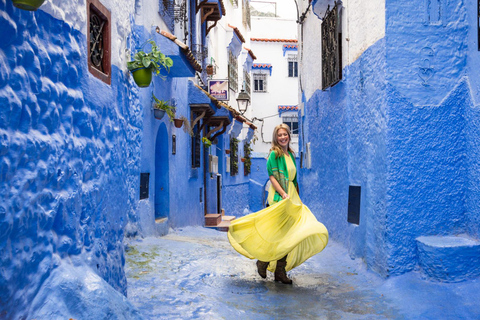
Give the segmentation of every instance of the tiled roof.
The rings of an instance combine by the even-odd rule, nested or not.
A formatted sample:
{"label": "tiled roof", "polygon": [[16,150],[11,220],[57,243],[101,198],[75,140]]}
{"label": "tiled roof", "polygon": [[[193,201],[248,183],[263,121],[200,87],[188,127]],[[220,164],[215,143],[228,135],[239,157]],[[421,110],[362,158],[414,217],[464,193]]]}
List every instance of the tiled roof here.
{"label": "tiled roof", "polygon": [[252,38],[249,40],[253,41],[270,42],[281,42],[296,43],[299,41],[295,39],[281,39],[273,38],[275,39],[263,38]]}
{"label": "tiled roof", "polygon": [[284,45],[282,46],[286,49],[298,49],[298,45]]}
{"label": "tiled roof", "polygon": [[253,66],[253,68],[262,69],[267,69],[272,68],[272,65],[270,64],[263,63],[265,64],[256,63],[258,64],[253,64],[252,68]]}
{"label": "tiled roof", "polygon": [[248,51],[249,55],[251,56],[253,60],[255,60],[258,58],[252,53],[254,52],[250,49],[245,47],[243,48]]}
{"label": "tiled roof", "polygon": [[179,46],[189,62],[196,71],[201,72],[202,72],[202,68],[201,66],[196,60],[193,54],[188,46],[179,40],[178,40],[176,36],[166,31],[162,30],[161,30],[157,27],[156,31],[172,41]]}
{"label": "tiled roof", "polygon": [[243,43],[245,43],[245,39],[241,33],[240,32],[238,28],[233,26],[229,24],[227,25],[233,29],[235,33],[239,38],[242,42]]}
{"label": "tiled roof", "polygon": [[278,111],[298,111],[298,105],[279,105],[278,107]]}

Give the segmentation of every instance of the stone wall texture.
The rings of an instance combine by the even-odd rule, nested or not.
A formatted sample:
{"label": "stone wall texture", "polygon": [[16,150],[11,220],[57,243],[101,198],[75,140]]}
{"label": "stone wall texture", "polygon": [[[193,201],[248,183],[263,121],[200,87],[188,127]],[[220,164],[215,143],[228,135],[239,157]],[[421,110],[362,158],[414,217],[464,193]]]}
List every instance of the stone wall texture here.
{"label": "stone wall texture", "polygon": [[128,101],[134,101],[136,93],[129,90],[128,79],[116,66],[112,66],[112,85],[107,85],[88,74],[85,35],[61,20],[56,19],[42,11],[28,12],[14,8],[10,0],[0,0],[0,262],[0,310],[8,310],[8,318],[21,318],[26,312],[45,279],[64,261],[71,261],[75,264],[85,264],[117,290],[126,295],[126,280],[124,272],[124,229],[129,219],[135,225],[135,216],[128,214],[135,211],[139,175],[137,166],[131,165],[140,161],[141,122],[138,116],[140,105],[134,103],[128,106]]}

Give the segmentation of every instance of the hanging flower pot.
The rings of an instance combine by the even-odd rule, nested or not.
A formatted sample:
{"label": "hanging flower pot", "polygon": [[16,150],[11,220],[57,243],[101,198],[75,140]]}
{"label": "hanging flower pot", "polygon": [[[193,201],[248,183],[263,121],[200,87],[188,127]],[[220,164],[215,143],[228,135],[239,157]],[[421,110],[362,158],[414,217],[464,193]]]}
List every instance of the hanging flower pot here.
{"label": "hanging flower pot", "polygon": [[207,65],[206,67],[206,71],[207,75],[213,75],[214,73],[214,69],[213,65]]}
{"label": "hanging flower pot", "polygon": [[183,119],[174,119],[174,124],[176,128],[181,128],[183,124]]}
{"label": "hanging flower pot", "polygon": [[245,158],[241,158],[241,162],[245,162]]}
{"label": "hanging flower pot", "polygon": [[143,67],[144,68],[139,68],[131,71],[135,82],[139,87],[148,87],[150,84],[152,80],[152,72],[151,68],[147,68]]}
{"label": "hanging flower pot", "polygon": [[154,117],[159,120],[161,120],[164,116],[166,112],[165,110],[158,109],[154,109]]}
{"label": "hanging flower pot", "polygon": [[226,154],[230,154],[230,150],[228,149],[225,150]]}
{"label": "hanging flower pot", "polygon": [[43,4],[45,0],[12,0],[14,6],[20,9],[30,11],[35,11]]}

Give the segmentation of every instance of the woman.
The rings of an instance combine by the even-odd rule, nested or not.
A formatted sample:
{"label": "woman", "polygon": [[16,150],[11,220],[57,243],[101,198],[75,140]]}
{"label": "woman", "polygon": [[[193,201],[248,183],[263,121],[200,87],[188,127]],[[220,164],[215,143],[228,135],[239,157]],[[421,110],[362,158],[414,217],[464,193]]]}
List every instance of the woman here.
{"label": "woman", "polygon": [[233,221],[228,232],[228,237],[231,244],[239,253],[251,259],[257,258],[257,271],[262,278],[266,278],[267,270],[274,272],[275,280],[287,284],[292,284],[292,280],[287,277],[286,272],[301,264],[309,258],[324,249],[328,241],[328,232],[324,225],[317,221],[315,217],[301,201],[298,195],[298,186],[296,178],[296,168],[295,159],[290,144],[291,137],[289,127],[285,124],[280,124],[273,130],[272,147],[267,162],[267,169],[271,183],[268,199],[269,207]]}

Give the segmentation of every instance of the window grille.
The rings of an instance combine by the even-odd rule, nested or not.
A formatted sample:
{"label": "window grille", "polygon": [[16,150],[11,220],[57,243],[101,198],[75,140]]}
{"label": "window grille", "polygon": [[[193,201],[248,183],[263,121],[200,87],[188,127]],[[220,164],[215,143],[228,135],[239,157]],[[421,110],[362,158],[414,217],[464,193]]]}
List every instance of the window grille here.
{"label": "window grille", "polygon": [[248,0],[243,0],[242,14],[243,16],[243,24],[246,29],[247,27],[251,29],[250,9],[250,1]]}
{"label": "window grille", "polygon": [[288,77],[298,77],[298,68],[297,55],[288,55]]}
{"label": "window grille", "polygon": [[338,4],[336,1],[332,10],[328,7],[323,20],[321,29],[322,43],[322,89],[325,89],[334,85],[342,79],[342,68],[341,59],[342,55],[341,38],[341,33],[339,30],[339,19],[340,21]]}
{"label": "window grille", "polygon": [[229,50],[228,53],[229,55],[228,72],[229,88],[234,91],[237,92],[238,88],[238,66],[237,57],[233,54],[231,50]]}
{"label": "window grille", "polygon": [[260,73],[256,74],[253,74],[254,84],[254,92],[267,92],[267,78],[266,74]]}
{"label": "window grille", "polygon": [[245,92],[247,92],[250,96],[251,94],[251,82],[250,75],[248,71],[244,69],[244,78],[243,76],[245,87]]}
{"label": "window grille", "polygon": [[87,2],[88,22],[89,20],[88,29],[88,66],[90,73],[107,84],[111,84],[111,66],[110,45],[111,41],[110,28],[110,23],[111,13],[97,0],[89,0]]}
{"label": "window grille", "polygon": [[283,116],[282,119],[283,123],[288,125],[290,128],[292,137],[293,136],[298,136],[298,117],[293,115],[289,116]]}
{"label": "window grille", "polygon": [[235,8],[239,7],[238,6],[238,0],[230,0],[231,3],[234,7]]}
{"label": "window grille", "polygon": [[[200,125],[200,120],[192,129],[193,133],[192,140],[192,168],[199,168],[201,164],[201,133],[199,129]],[[201,115],[196,112],[192,112],[192,119],[196,119],[196,118]]]}

